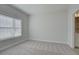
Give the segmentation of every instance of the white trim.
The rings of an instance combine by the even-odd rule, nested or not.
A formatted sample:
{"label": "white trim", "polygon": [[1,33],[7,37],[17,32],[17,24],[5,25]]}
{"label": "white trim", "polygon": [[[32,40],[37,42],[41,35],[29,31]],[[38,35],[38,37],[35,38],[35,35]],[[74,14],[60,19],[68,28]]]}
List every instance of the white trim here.
{"label": "white trim", "polygon": [[75,31],[75,16],[74,15],[77,10],[79,10],[79,8],[77,9],[75,9],[71,14],[71,20],[72,18],[71,24],[72,22],[71,28],[71,32],[72,30],[71,35],[71,42],[73,43],[69,44],[71,48],[75,48],[75,33],[74,35]]}
{"label": "white trim", "polygon": [[29,39],[32,40],[41,41],[46,42],[57,43],[66,44],[69,45],[65,42],[63,42],[51,41],[42,40],[36,39]]}

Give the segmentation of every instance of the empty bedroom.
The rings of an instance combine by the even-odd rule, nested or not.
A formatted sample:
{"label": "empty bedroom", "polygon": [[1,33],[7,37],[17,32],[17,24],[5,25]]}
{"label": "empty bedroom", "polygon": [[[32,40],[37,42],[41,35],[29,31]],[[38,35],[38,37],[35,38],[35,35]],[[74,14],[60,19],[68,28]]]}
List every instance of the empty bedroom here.
{"label": "empty bedroom", "polygon": [[78,40],[79,41],[78,37],[76,40],[75,38],[79,36],[77,35],[76,37],[75,34],[76,33],[78,34],[78,30],[76,31],[76,26],[78,26],[78,22],[79,18],[76,22],[75,17],[79,17],[79,4],[0,4],[0,55],[78,55],[79,53],[79,47],[76,47],[75,43],[76,44],[79,46],[78,44],[79,44]]}

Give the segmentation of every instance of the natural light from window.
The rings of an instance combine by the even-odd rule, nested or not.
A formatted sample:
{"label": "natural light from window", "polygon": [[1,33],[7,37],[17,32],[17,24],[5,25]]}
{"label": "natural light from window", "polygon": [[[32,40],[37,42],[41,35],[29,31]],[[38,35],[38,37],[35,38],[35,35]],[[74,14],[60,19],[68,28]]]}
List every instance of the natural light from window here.
{"label": "natural light from window", "polygon": [[22,33],[21,30],[22,32],[21,25],[21,20],[19,19],[17,19],[3,15],[0,15],[0,40],[2,40],[10,38],[17,37],[22,35]]}

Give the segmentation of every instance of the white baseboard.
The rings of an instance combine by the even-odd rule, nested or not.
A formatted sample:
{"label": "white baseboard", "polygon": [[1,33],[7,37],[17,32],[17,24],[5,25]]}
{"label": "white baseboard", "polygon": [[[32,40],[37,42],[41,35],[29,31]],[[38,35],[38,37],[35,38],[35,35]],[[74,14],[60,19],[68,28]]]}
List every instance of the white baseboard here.
{"label": "white baseboard", "polygon": [[51,42],[51,43],[53,42],[58,43],[65,44],[69,45],[65,42],[64,42],[52,41],[43,40],[35,39],[29,39],[31,40],[42,41],[47,42]]}

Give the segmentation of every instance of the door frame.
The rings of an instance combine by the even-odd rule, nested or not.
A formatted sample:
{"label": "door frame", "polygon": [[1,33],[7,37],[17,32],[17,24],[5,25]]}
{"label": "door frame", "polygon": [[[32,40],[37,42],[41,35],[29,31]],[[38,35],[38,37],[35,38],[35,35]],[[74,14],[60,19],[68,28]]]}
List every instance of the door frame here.
{"label": "door frame", "polygon": [[78,10],[79,12],[79,9],[76,9],[72,14],[72,18],[71,16],[72,20],[71,31],[72,31],[71,34],[72,34],[71,38],[72,40],[71,39],[72,45],[71,43],[72,46],[70,47],[75,48],[75,14]]}

